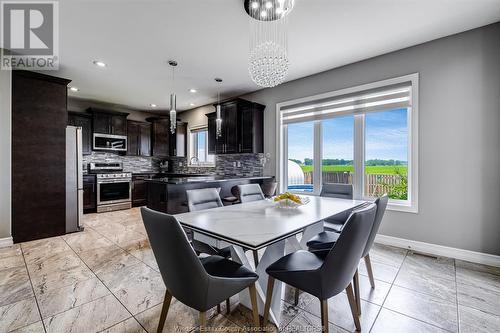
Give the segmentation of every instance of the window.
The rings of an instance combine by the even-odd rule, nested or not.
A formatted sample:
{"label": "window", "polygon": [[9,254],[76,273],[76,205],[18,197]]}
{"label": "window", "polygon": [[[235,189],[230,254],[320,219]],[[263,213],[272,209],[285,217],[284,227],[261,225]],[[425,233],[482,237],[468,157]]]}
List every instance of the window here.
{"label": "window", "polygon": [[339,183],[352,184],[354,177],[354,116],[350,115],[324,120],[322,123],[322,146],[323,150],[322,165],[322,173],[321,178],[323,183]]}
{"label": "window", "polygon": [[397,109],[387,111],[370,113],[365,115],[365,159],[364,168],[365,172],[364,189],[364,197],[371,197],[379,196],[387,193],[389,198],[397,200],[408,200],[408,184],[407,180],[408,172],[408,142],[407,109]]}
{"label": "window", "polygon": [[196,166],[205,165],[214,165],[214,155],[208,154],[208,128],[199,128],[197,129],[191,129],[190,140],[190,165]]}
{"label": "window", "polygon": [[288,156],[287,175],[288,179],[287,186],[287,190],[292,190],[309,192],[313,192],[313,183],[314,151],[313,147],[314,135],[314,122],[306,122],[304,123],[289,124],[288,129]]}
{"label": "window", "polygon": [[418,73],[406,76],[278,104],[277,108],[278,156],[277,176],[280,182],[280,191],[287,190],[319,194],[323,183],[342,183],[353,184],[355,199],[369,199],[387,193],[390,199],[388,208],[417,213],[417,196],[418,108]]}

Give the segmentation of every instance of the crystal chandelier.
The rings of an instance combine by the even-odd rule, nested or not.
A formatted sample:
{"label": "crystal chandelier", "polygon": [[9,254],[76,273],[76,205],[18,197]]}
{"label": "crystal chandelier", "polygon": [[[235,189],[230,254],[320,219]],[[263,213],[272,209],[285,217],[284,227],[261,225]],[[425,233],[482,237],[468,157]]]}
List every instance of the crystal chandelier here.
{"label": "crystal chandelier", "polygon": [[167,62],[172,68],[172,92],[170,95],[170,129],[172,134],[174,134],[176,130],[176,122],[177,124],[176,115],[176,104],[175,83],[175,67],[177,66],[177,62],[173,60],[171,60]]}
{"label": "crystal chandelier", "polygon": [[287,32],[287,27],[288,15],[294,7],[295,0],[245,0],[244,4],[246,12],[250,17],[250,39],[249,72],[250,76],[255,83],[262,87],[273,87],[282,83],[285,79],[289,68]]}
{"label": "crystal chandelier", "polygon": [[218,138],[222,136],[222,118],[221,114],[220,95],[220,86],[222,83],[222,79],[218,78],[215,78],[215,80],[218,84],[218,93],[216,111],[216,138]]}

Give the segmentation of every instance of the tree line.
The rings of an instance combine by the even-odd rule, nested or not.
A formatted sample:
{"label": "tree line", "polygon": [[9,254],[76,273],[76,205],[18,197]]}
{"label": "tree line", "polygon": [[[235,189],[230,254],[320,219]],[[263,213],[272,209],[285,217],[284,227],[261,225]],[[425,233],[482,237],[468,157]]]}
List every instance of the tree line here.
{"label": "tree line", "polygon": [[[365,162],[365,166],[402,166],[407,165],[407,162],[405,161],[391,159],[387,160],[377,159],[370,159]],[[337,159],[323,159],[322,165],[353,165],[353,160]],[[313,165],[313,159],[307,158],[303,161],[296,159],[289,159],[301,165]]]}

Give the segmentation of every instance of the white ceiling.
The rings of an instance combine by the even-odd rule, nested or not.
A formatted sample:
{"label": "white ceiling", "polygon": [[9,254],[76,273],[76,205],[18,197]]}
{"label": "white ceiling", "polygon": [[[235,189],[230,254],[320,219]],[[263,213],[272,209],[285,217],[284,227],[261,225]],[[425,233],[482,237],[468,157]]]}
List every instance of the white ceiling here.
{"label": "white ceiling", "polygon": [[[65,0],[59,2],[60,18],[60,72],[56,75],[73,79],[72,84],[80,89],[78,93],[69,92],[72,96],[125,105],[133,108],[147,110],[150,103],[155,103],[165,110],[168,106],[168,97],[171,90],[171,72],[166,60],[175,58],[179,63],[176,72],[176,88],[179,110],[192,108],[189,104],[204,105],[215,101],[217,88],[213,77],[223,77],[223,98],[260,89],[248,77],[247,66],[249,23],[241,0]],[[500,21],[500,0],[297,0],[289,20],[289,56],[291,64],[288,81],[452,34]],[[92,60],[100,60],[110,65],[103,70],[92,64]],[[198,93],[190,94],[188,88],[196,88]]]}

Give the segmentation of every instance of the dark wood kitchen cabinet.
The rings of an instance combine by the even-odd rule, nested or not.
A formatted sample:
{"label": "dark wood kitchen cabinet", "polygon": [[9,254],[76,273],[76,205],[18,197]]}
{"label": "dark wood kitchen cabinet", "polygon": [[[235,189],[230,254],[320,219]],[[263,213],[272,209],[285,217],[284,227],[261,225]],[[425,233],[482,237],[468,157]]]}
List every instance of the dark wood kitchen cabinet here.
{"label": "dark wood kitchen cabinet", "polygon": [[97,212],[97,190],[96,175],[83,175],[83,210],[84,214],[93,213]]}
{"label": "dark wood kitchen cabinet", "polygon": [[127,119],[128,113],[122,113],[97,109],[89,108],[88,111],[92,112],[93,116],[93,127],[94,133],[125,136],[127,135]]}
{"label": "dark wood kitchen cabinet", "polygon": [[169,157],[170,148],[169,150],[171,134],[170,129],[170,120],[167,118],[148,118],[147,121],[151,122],[151,135],[152,155],[156,157]]}
{"label": "dark wood kitchen cabinet", "polygon": [[127,155],[132,156],[151,156],[151,123],[147,123],[134,121],[127,121]]}
{"label": "dark wood kitchen cabinet", "polygon": [[92,119],[91,115],[83,113],[75,112],[68,112],[68,125],[72,126],[81,127],[82,129],[82,151],[83,155],[90,155],[92,151]]}
{"label": "dark wood kitchen cabinet", "polygon": [[133,207],[143,206],[147,205],[148,188],[148,184],[146,180],[151,178],[152,175],[133,175],[132,181],[132,203]]}
{"label": "dark wood kitchen cabinet", "polygon": [[12,235],[15,243],[61,235],[66,232],[66,127],[68,123],[67,100],[67,86],[70,80],[22,70],[13,70],[12,75],[12,216]]}
{"label": "dark wood kitchen cabinet", "polygon": [[147,121],[151,122],[152,125],[151,134],[152,155],[156,157],[164,157],[175,156],[182,157],[187,156],[187,123],[178,121],[175,133],[171,133],[170,126],[170,118],[148,118]]}
{"label": "dark wood kitchen cabinet", "polygon": [[216,112],[207,114],[208,120],[208,152],[211,154],[257,153],[263,153],[263,111],[265,106],[260,104],[244,100],[239,98],[221,103],[221,115],[222,119],[221,136],[216,138]]}

